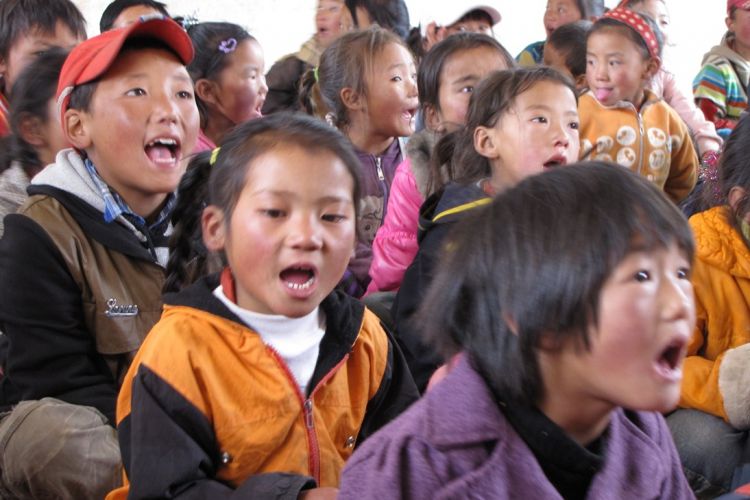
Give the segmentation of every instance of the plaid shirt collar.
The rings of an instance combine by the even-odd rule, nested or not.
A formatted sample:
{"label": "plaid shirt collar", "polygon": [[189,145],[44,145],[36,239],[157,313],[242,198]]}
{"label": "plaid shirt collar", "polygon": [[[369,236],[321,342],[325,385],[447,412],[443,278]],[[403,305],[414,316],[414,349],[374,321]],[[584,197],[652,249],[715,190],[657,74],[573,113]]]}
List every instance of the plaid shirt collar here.
{"label": "plaid shirt collar", "polygon": [[96,168],[90,160],[86,157],[84,164],[90,177],[100,191],[105,205],[103,217],[106,223],[110,223],[115,220],[121,215],[137,227],[153,229],[163,226],[168,221],[176,202],[176,197],[174,193],[168,193],[166,203],[153,224],[147,226],[145,219],[132,211],[132,210],[118,193],[112,191],[103,179],[97,173]]}

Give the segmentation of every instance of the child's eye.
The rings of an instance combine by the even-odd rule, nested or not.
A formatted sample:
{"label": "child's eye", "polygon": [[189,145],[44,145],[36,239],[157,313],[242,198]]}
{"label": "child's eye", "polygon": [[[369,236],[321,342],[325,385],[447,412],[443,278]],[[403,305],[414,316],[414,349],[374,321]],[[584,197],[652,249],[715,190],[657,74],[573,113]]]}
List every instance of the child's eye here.
{"label": "child's eye", "polygon": [[466,86],[460,89],[461,94],[462,93],[472,93],[474,89],[474,87],[472,86]]}
{"label": "child's eye", "polygon": [[549,122],[548,121],[546,117],[539,116],[537,117],[532,118],[532,122],[545,124]]}
{"label": "child's eye", "polygon": [[679,279],[682,279],[689,280],[690,278],[690,269],[687,267],[683,267],[679,269],[678,268],[677,275]]}
{"label": "child's eye", "polygon": [[650,280],[651,276],[649,272],[644,270],[640,270],[635,273],[633,277],[636,281],[641,282],[645,282],[649,280]]}
{"label": "child's eye", "polygon": [[279,218],[284,216],[285,215],[283,211],[279,209],[262,209],[258,211],[263,215],[270,218]]}
{"label": "child's eye", "polygon": [[401,76],[393,76],[390,81],[397,82],[403,81],[402,80]]}
{"label": "child's eye", "polygon": [[579,130],[579,126],[580,126],[579,122],[571,122],[569,125],[570,128],[574,130]]}
{"label": "child's eye", "polygon": [[609,62],[610,67],[611,66],[618,66],[622,63],[621,62],[616,60],[613,60]]}
{"label": "child's eye", "polygon": [[144,89],[140,88],[135,88],[128,90],[126,93],[127,96],[142,96],[146,95],[146,91]]}
{"label": "child's eye", "polygon": [[177,93],[177,97],[179,97],[181,99],[191,99],[193,98],[193,94],[191,92],[187,91],[178,91]]}
{"label": "child's eye", "polygon": [[346,216],[345,215],[337,214],[326,214],[322,216],[322,219],[327,222],[337,223],[346,220]]}

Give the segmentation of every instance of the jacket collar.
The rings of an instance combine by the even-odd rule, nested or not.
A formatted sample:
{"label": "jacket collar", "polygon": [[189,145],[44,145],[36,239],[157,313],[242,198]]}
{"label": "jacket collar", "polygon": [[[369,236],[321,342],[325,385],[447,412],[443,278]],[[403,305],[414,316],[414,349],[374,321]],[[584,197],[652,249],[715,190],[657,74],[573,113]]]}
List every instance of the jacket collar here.
{"label": "jacket collar", "polygon": [[[334,290],[320,305],[326,317],[326,331],[320,346],[319,358],[308,387],[312,388],[344,358],[352,349],[362,327],[365,309],[363,304],[340,291]],[[204,311],[220,319],[228,320],[245,328],[249,328],[213,294],[213,290],[218,287],[220,282],[228,284],[232,282],[227,268],[223,272],[204,277],[179,292],[165,294],[164,303],[168,306],[184,306]],[[225,294],[229,297],[234,295],[233,291]]]}

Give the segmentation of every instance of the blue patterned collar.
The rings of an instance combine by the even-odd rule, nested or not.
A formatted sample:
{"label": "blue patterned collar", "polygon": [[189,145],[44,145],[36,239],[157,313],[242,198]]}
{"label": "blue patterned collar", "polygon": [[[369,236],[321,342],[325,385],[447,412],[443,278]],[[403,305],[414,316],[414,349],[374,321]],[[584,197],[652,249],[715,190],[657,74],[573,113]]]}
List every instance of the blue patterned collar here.
{"label": "blue patterned collar", "polygon": [[169,193],[166,199],[166,203],[153,224],[147,225],[145,219],[134,212],[132,210],[122,198],[119,194],[111,190],[107,183],[101,178],[92,162],[86,157],[84,164],[92,180],[100,191],[105,205],[103,217],[106,223],[110,223],[115,220],[121,215],[136,226],[140,228],[147,227],[150,229],[161,228],[169,219],[176,202],[176,197],[174,193]]}

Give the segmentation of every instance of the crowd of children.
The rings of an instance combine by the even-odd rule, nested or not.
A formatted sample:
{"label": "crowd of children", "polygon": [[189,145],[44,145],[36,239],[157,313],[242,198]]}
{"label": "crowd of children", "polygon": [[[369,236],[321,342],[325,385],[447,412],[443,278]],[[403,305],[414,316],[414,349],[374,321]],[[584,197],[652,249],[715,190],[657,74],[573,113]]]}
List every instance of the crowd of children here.
{"label": "crowd of children", "polygon": [[166,4],[152,0],[113,0],[102,13],[99,34],[86,40],[85,20],[72,0],[0,0],[0,498],[129,499],[174,498],[714,498],[750,481],[750,123],[745,115],[750,74],[750,0],[726,0],[727,34],[704,58],[690,95],[681,90],[666,58],[671,28],[667,0],[625,0],[607,10],[601,0],[548,0],[544,16],[546,40],[531,44],[514,60],[493,30],[502,17],[493,5],[440,7],[431,22],[411,30],[404,0],[317,0],[314,36],[267,71],[262,44],[239,24],[171,18]]}

